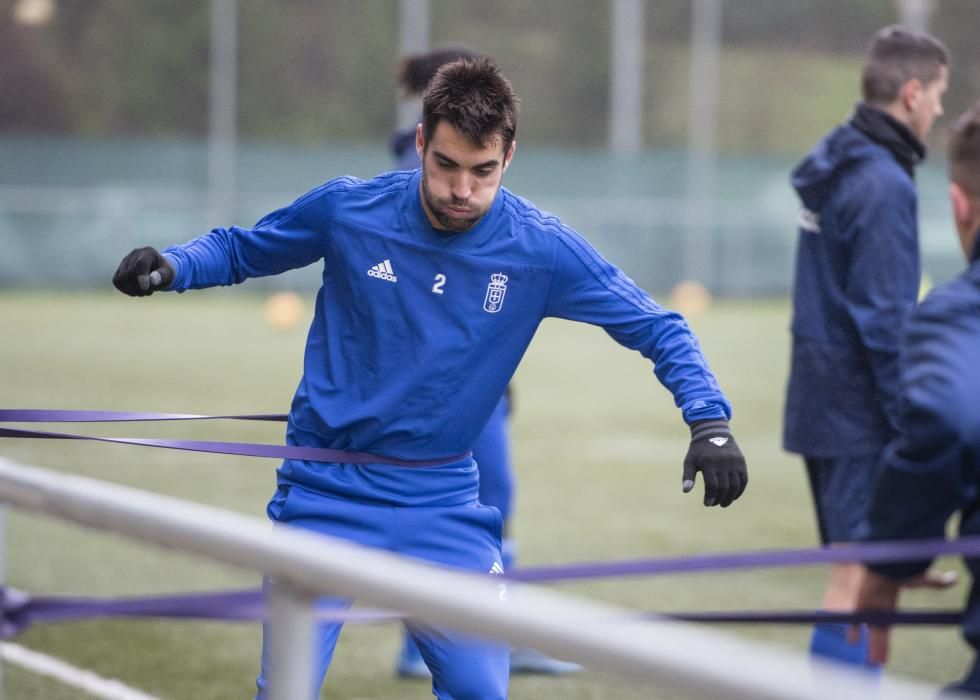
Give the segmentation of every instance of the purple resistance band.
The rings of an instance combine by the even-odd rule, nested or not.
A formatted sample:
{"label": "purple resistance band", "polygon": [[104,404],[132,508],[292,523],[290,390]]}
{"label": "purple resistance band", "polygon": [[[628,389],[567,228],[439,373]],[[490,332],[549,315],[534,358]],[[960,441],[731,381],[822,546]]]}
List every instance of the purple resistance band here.
{"label": "purple resistance band", "polygon": [[[119,598],[55,597],[33,597],[22,591],[7,587],[0,589],[0,639],[9,639],[23,632],[35,623],[52,623],[104,618],[139,618],[202,619],[232,622],[253,622],[265,620],[265,604],[262,589]],[[849,613],[833,613],[821,611],[688,612],[637,613],[641,617],[703,623],[776,624],[811,624],[822,622],[849,624],[865,623],[883,625],[903,624],[926,625],[942,625],[959,624],[964,616],[961,611],[935,610],[901,611],[869,611]],[[388,622],[405,618],[393,611],[361,608],[349,609],[323,606],[317,609],[316,617],[321,622],[369,623]]]}
{"label": "purple resistance band", "polygon": [[[943,554],[980,555],[980,537],[966,537],[953,542],[938,539],[851,544],[829,548],[794,549],[698,555],[672,558],[640,559],[615,562],[594,562],[526,568],[512,572],[508,577],[529,582],[558,581],[602,577],[658,574],[744,568],[791,566],[859,561],[867,563],[924,560]],[[49,439],[80,439],[249,456],[288,458],[351,463],[378,463],[402,466],[430,466],[466,458],[470,453],[428,462],[409,461],[358,452],[309,447],[203,441],[99,437],[18,429],[0,428],[0,437],[27,437]],[[155,413],[79,410],[0,409],[0,422],[116,422],[215,419],[273,421],[285,421],[285,414],[248,414],[212,416],[193,414]]]}
{"label": "purple resistance band", "polygon": [[511,578],[528,582],[550,582],[604,577],[667,574],[748,568],[779,567],[848,562],[875,563],[930,560],[936,556],[957,554],[970,557],[980,555],[980,536],[970,536],[951,541],[936,538],[931,539],[853,543],[823,548],[803,548],[692,555],[674,557],[542,566],[519,569],[509,574]]}
{"label": "purple resistance band", "polygon": [[[380,464],[405,467],[426,467],[443,465],[463,460],[473,456],[469,451],[433,460],[408,460],[368,453],[317,447],[214,441],[104,437],[11,428],[0,428],[0,438],[19,438],[83,440],[242,456],[355,464]],[[268,421],[284,421],[287,417],[282,414],[256,414],[212,416],[189,414],[149,413],[81,410],[77,411],[29,409],[25,410],[1,409],[0,423],[77,422],[132,422],[186,420],[216,420],[220,419]]]}
{"label": "purple resistance band", "polygon": [[288,414],[255,414],[209,415],[170,413],[159,413],[87,410],[14,409],[0,409],[0,423],[23,422],[35,423],[42,422],[132,422],[198,420],[240,420],[286,422]]}
{"label": "purple resistance band", "polygon": [[[132,597],[108,598],[34,596],[11,587],[0,587],[0,639],[9,639],[23,632],[33,624],[88,620],[96,618],[144,618],[201,619],[234,622],[248,622],[263,621],[265,614],[265,604],[262,589]],[[317,618],[324,621],[340,621],[364,623],[402,619],[397,613],[366,609],[349,609],[323,607],[317,610]]]}
{"label": "purple resistance band", "polygon": [[[680,557],[531,567],[512,571],[507,577],[518,581],[541,582],[624,576],[646,575],[859,561],[866,563],[923,560],[946,554],[980,555],[980,537],[969,537],[950,542],[936,539],[899,542],[860,543],[821,549],[790,549],[755,552],[708,554]],[[60,598],[34,598],[18,590],[0,588],[0,638],[15,635],[36,621],[52,621],[98,617],[130,617],[139,616],[219,619],[244,621],[262,619],[264,606],[261,590],[118,599]],[[432,466],[470,457],[469,452],[439,460],[426,462],[403,460],[358,452],[308,447],[203,441],[100,437],[19,429],[0,428],[0,437],[88,440],[247,456],[285,458],[360,464],[373,463],[400,466]],[[962,620],[962,612],[946,611],[829,613],[821,611],[775,612],[743,612],[651,613],[682,621],[726,623],[807,624],[819,622],[890,624],[956,624]],[[232,420],[286,421],[286,414],[210,415],[80,410],[0,409],[0,423],[75,422],[130,422],[228,419]],[[342,610],[335,608],[318,611],[319,619],[364,622],[399,618],[397,613],[369,610]]]}

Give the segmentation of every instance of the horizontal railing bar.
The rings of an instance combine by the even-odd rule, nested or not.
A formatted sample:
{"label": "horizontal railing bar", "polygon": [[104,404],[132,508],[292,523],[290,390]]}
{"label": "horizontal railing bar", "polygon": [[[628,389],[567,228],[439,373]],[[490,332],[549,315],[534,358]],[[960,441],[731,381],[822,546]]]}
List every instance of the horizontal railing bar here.
{"label": "horizontal railing bar", "polygon": [[97,480],[16,463],[0,458],[0,501],[67,520],[278,577],[312,594],[357,597],[362,603],[393,609],[425,621],[535,649],[602,671],[635,680],[704,691],[709,697],[802,699],[886,697],[897,699],[933,698],[937,689],[909,681],[885,678],[879,682],[848,670],[810,661],[804,654],[741,639],[684,623],[637,619],[635,611],[529,585],[438,567],[303,530],[269,524],[258,518]]}

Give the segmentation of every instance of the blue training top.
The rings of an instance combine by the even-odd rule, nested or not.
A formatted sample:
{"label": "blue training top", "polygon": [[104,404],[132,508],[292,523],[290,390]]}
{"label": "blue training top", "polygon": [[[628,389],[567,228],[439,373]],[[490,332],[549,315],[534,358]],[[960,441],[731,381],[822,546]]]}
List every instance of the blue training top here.
{"label": "blue training top", "polygon": [[[421,171],[387,173],[368,181],[347,177],[332,180],[262,219],[253,229],[219,229],[164,252],[176,271],[172,291],[228,285],[325,261],[306,349],[303,374],[290,410],[287,444],[338,448],[414,460],[430,460],[470,450],[510,380],[542,319],[551,316],[600,325],[618,342],[653,360],[657,377],[671,391],[686,421],[730,417],[731,410],[683,317],[662,308],[572,230],[502,187],[486,215],[466,233],[449,234],[433,229],[424,211],[419,190]],[[412,505],[462,503],[476,498],[476,471],[471,460],[444,468],[354,467],[287,460],[279,470],[280,481],[343,497]]]}

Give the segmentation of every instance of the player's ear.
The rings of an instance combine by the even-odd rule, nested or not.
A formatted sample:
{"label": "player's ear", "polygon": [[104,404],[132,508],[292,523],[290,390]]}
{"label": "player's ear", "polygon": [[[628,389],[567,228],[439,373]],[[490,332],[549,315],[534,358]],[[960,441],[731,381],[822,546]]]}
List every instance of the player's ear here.
{"label": "player's ear", "polygon": [[954,216],[954,220],[958,229],[969,226],[974,216],[973,210],[974,206],[970,197],[963,189],[960,185],[952,181],[949,185],[949,192]]}
{"label": "player's ear", "polygon": [[502,172],[506,172],[513,158],[516,151],[517,144],[516,140],[512,141],[508,150],[504,157],[502,169]]}
{"label": "player's ear", "polygon": [[423,160],[425,149],[425,140],[421,121],[416,127],[416,136],[415,143],[417,154],[420,160]]}
{"label": "player's ear", "polygon": [[909,111],[913,112],[917,109],[922,98],[923,90],[923,84],[917,79],[914,78],[907,81],[900,89],[899,98],[905,108]]}
{"label": "player's ear", "polygon": [[969,259],[977,231],[977,223],[980,219],[980,202],[977,198],[971,197],[970,193],[956,182],[950,182],[949,190],[955,223],[964,255]]}

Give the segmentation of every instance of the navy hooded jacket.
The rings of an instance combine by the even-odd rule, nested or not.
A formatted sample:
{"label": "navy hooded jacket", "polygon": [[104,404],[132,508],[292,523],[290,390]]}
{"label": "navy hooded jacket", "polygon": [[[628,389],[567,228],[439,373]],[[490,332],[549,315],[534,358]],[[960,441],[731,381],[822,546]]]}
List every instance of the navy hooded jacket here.
{"label": "navy hooded jacket", "polygon": [[[894,435],[894,404],[898,389],[900,350],[906,322],[916,302],[920,276],[916,192],[908,163],[901,164],[891,150],[871,139],[851,122],[835,129],[822,140],[794,170],[791,181],[802,202],[796,262],[791,331],[793,339],[784,428],[784,448],[814,458],[878,453]],[[878,121],[905,139],[915,138],[899,124],[876,110]]]}
{"label": "navy hooded jacket", "polygon": [[[943,538],[947,521],[954,512],[961,512],[960,531],[962,535],[980,535],[980,234],[973,246],[971,266],[960,277],[933,290],[917,309],[909,325],[907,361],[902,384],[900,420],[901,435],[890,444],[884,455],[880,480],[869,514],[870,540]],[[974,648],[980,648],[980,589],[975,582],[980,580],[980,559],[966,560],[974,579],[974,590],[970,596],[964,622],[964,635]],[[880,574],[896,578],[910,577],[926,569],[929,561],[872,566]]]}

